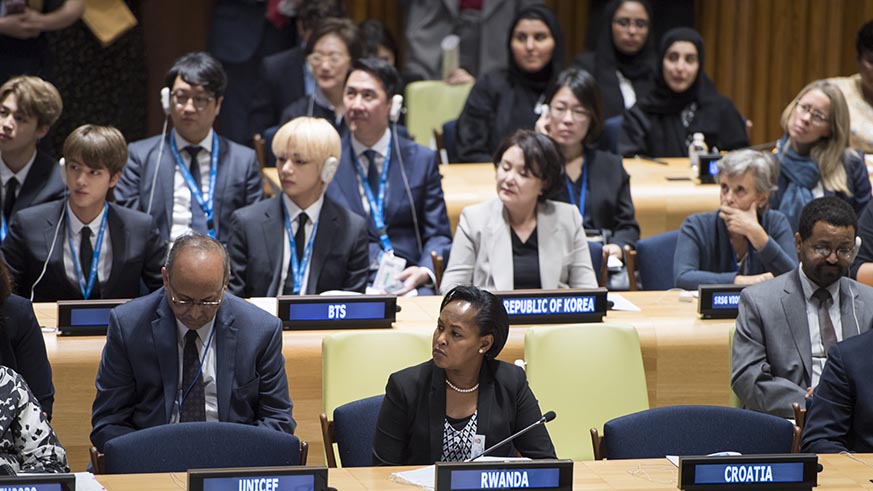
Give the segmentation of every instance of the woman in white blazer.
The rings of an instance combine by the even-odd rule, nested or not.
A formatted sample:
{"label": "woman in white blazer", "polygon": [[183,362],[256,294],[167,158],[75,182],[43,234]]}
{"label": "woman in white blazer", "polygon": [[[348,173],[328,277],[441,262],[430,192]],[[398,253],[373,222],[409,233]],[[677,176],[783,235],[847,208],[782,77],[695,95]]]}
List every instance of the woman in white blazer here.
{"label": "woman in white blazer", "polygon": [[457,285],[469,285],[491,290],[577,288],[597,288],[580,213],[572,205],[550,200],[563,182],[563,157],[550,138],[530,130],[519,130],[502,142],[495,153],[497,199],[464,208],[454,238],[448,266],[442,278],[441,292],[447,292]]}

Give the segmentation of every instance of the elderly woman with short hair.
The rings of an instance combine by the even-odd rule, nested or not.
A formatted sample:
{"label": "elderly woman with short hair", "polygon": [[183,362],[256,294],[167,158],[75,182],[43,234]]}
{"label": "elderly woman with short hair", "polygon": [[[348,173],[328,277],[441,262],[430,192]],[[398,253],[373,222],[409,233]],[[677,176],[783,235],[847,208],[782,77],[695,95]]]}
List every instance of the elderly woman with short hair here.
{"label": "elderly woman with short hair", "polygon": [[681,228],[675,253],[674,266],[675,286],[685,289],[697,289],[700,284],[733,284],[746,285],[765,281],[793,269],[797,263],[793,235],[787,219],[782,213],[768,209],[768,202],[779,174],[778,162],[771,155],[751,150],[739,150],[728,154],[718,162],[720,193],[720,208],[716,211],[692,215],[685,220]]}

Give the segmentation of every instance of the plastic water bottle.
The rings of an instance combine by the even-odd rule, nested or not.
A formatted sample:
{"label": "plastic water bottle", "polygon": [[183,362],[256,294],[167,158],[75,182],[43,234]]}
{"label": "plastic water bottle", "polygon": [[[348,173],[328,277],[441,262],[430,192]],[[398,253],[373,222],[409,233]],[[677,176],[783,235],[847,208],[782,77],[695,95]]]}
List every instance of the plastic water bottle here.
{"label": "plastic water bottle", "polygon": [[691,171],[691,177],[693,181],[699,180],[699,161],[700,163],[699,155],[708,153],[708,148],[705,142],[703,133],[697,132],[692,135],[692,142],[689,146],[689,156]]}

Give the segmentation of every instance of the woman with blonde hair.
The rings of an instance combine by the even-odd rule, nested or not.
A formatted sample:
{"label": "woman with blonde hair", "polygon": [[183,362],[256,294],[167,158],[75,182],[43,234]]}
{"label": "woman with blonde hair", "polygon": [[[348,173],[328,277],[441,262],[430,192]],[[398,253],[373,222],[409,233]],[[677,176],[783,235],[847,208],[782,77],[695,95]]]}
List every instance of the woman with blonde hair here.
{"label": "woman with blonde hair", "polygon": [[783,111],[781,122],[785,134],[777,145],[777,154],[781,167],[777,190],[771,197],[771,208],[784,212],[793,230],[797,230],[798,220],[803,206],[814,198],[829,195],[836,195],[851,204],[856,213],[860,213],[871,198],[871,186],[866,167],[859,152],[849,148],[850,125],[849,111],[844,96],[837,86],[827,81],[815,81],[803,88],[795,99]]}

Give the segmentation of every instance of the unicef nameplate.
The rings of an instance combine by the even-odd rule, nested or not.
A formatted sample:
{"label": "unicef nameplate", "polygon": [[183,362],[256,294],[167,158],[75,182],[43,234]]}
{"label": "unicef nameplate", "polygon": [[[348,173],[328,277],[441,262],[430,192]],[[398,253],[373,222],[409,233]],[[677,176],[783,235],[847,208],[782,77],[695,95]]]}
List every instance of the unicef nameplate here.
{"label": "unicef nameplate", "polygon": [[607,311],[607,290],[603,288],[591,289],[530,290],[494,292],[501,299],[509,317],[510,324],[556,323],[601,322]]}
{"label": "unicef nameplate", "polygon": [[738,309],[740,294],[744,287],[739,285],[729,284],[722,285],[699,285],[698,311],[704,319],[732,319],[738,317]]}
{"label": "unicef nameplate", "polygon": [[100,300],[73,300],[57,302],[57,325],[60,335],[105,335],[108,327],[110,310],[127,302],[127,299],[112,299]]}
{"label": "unicef nameplate", "polygon": [[70,473],[63,473],[65,474],[4,476],[0,478],[0,491],[76,491],[75,475]]}
{"label": "unicef nameplate", "polygon": [[212,469],[192,470],[188,472],[188,491],[327,491],[327,467],[299,467],[267,467],[224,469]]}
{"label": "unicef nameplate", "polygon": [[816,454],[776,454],[772,455],[714,456],[679,457],[679,488],[688,491],[735,490],[739,491],[770,490],[807,491],[817,485],[818,460]]}
{"label": "unicef nameplate", "polygon": [[496,461],[461,463],[436,463],[435,491],[481,491],[495,489],[531,489],[565,491],[570,491],[572,487],[573,463],[569,460],[537,460],[533,461],[520,461],[504,462]]}
{"label": "unicef nameplate", "polygon": [[367,328],[390,328],[396,319],[397,305],[395,296],[371,295],[352,295],[350,296],[281,296],[277,298],[277,316],[281,319],[286,330],[332,329]]}

